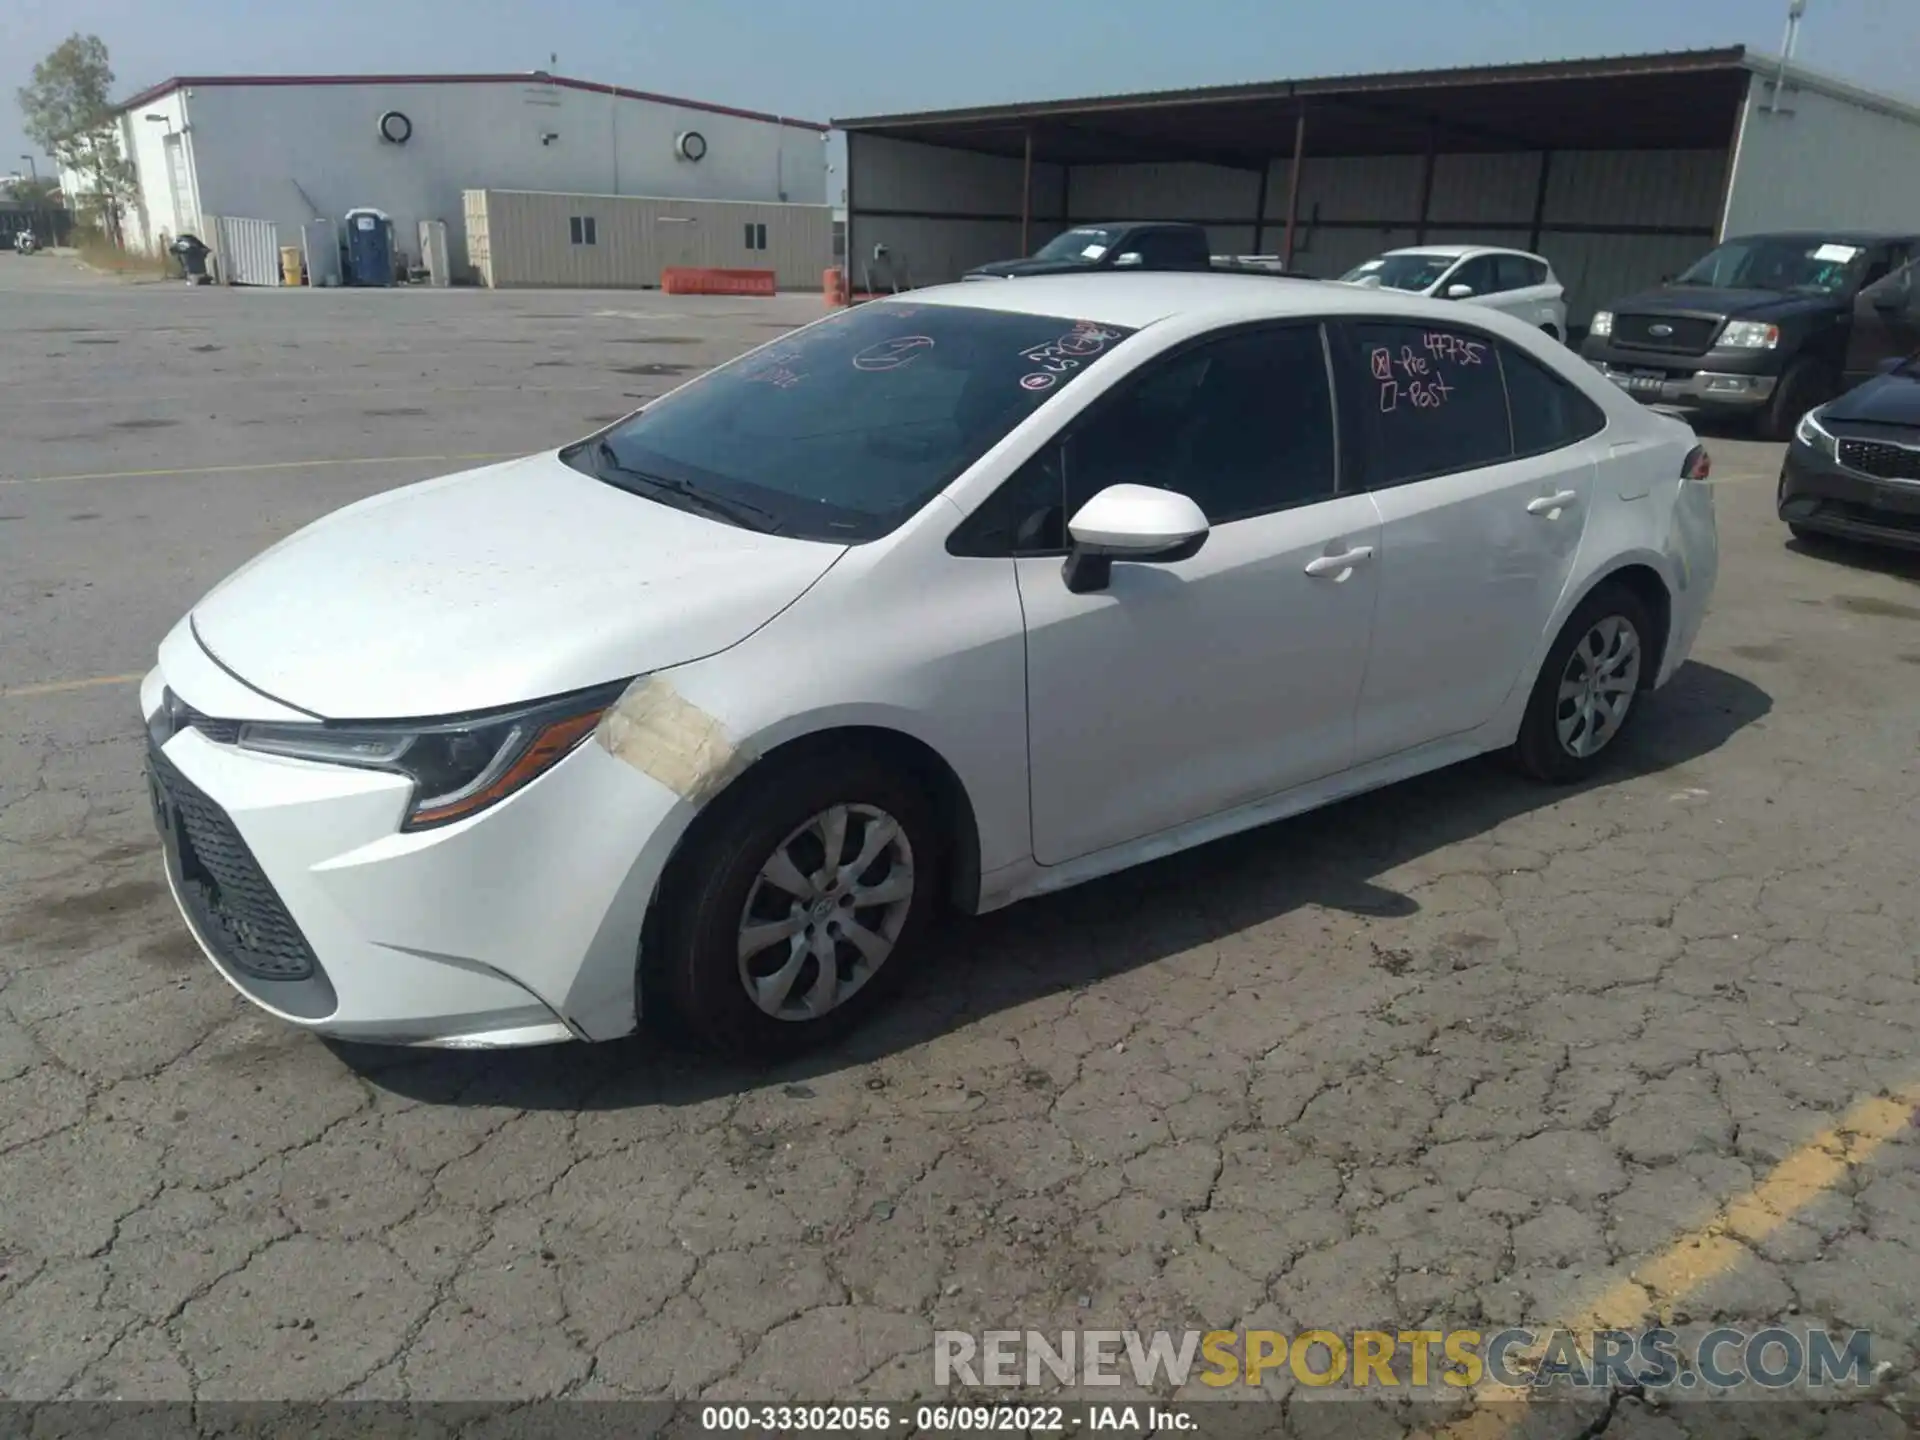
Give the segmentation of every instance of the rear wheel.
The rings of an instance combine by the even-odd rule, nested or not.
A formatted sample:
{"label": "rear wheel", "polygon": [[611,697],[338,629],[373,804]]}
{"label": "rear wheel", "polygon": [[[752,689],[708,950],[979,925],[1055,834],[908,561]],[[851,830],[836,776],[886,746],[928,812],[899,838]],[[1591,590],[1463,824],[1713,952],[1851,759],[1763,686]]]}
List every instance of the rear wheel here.
{"label": "rear wheel", "polygon": [[1587,778],[1602,765],[1637,709],[1636,702],[1653,639],[1646,606],[1630,589],[1616,583],[1601,586],[1574,611],[1549,651],[1538,676],[1511,755],[1522,771],[1545,782],[1568,783]]}
{"label": "rear wheel", "polygon": [[679,1017],[714,1047],[743,1058],[771,1059],[830,1042],[870,1013],[909,965],[940,891],[943,848],[931,805],[918,786],[877,761],[850,752],[811,756],[719,801],[724,807],[672,868],[651,969]]}

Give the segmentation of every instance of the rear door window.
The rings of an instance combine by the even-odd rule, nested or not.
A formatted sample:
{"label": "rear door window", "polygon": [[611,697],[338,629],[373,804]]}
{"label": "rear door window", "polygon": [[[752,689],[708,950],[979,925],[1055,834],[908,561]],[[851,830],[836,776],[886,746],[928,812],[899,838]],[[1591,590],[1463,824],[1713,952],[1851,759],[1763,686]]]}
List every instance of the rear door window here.
{"label": "rear door window", "polygon": [[1496,284],[1501,291],[1517,290],[1544,283],[1544,266],[1521,255],[1502,255],[1495,258]]}
{"label": "rear door window", "polygon": [[1404,322],[1361,322],[1351,327],[1360,368],[1356,404],[1368,421],[1367,479],[1375,489],[1502,462],[1514,455],[1513,435],[1496,343],[1484,334],[1463,329],[1420,326]]}

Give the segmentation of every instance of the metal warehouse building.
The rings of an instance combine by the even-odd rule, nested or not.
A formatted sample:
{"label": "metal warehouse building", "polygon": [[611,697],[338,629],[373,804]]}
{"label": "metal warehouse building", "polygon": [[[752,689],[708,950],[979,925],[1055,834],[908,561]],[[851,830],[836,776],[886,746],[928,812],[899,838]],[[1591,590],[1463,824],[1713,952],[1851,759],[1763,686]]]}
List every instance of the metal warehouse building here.
{"label": "metal warehouse building", "polygon": [[207,76],[174,78],[132,97],[118,112],[123,144],[138,168],[139,204],[126,222],[131,244],[155,248],[167,237],[201,232],[210,215],[268,221],[288,244],[317,216],[338,222],[351,208],[374,207],[392,217],[398,247],[415,253],[419,220],[444,220],[455,274],[468,271],[463,191],[491,189],[825,205],[826,127],[812,122],[538,73],[376,76]]}
{"label": "metal warehouse building", "polygon": [[1388,247],[1470,241],[1542,252],[1565,281],[1573,326],[1612,296],[1661,280],[1723,236],[1766,229],[1841,228],[1920,231],[1920,108],[1737,47],[1615,58],[1292,81],[839,120],[847,135],[848,252],[852,283],[870,288],[949,281],[974,264],[1027,253],[1070,225],[1122,219],[1188,220],[1208,226],[1216,253],[1281,253],[1308,275],[1331,278]]}

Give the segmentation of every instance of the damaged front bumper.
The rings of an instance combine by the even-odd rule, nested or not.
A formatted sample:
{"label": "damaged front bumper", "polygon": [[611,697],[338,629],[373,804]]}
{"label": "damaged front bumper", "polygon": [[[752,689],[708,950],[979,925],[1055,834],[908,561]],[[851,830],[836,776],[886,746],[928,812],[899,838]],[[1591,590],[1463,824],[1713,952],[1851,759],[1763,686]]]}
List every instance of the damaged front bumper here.
{"label": "damaged front bumper", "polygon": [[[693,806],[667,785],[590,739],[522,790],[466,820],[423,832],[399,830],[411,785],[400,775],[256,753],[188,727],[170,736],[150,760],[170,883],[188,925],[215,967],[240,993],[290,1023],[346,1040],[485,1048],[618,1037],[636,1026],[638,945],[647,904]],[[143,713],[151,721],[169,682],[157,669],[142,688]]]}

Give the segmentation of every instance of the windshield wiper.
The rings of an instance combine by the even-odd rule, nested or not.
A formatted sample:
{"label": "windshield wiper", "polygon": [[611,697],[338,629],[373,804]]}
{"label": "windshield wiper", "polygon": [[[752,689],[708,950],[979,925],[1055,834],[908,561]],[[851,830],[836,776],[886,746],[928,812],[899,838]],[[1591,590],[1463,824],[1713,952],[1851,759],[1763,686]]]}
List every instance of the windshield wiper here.
{"label": "windshield wiper", "polygon": [[768,534],[778,533],[781,527],[773,512],[742,500],[715,495],[684,480],[640,471],[624,463],[608,441],[603,439],[594,444],[593,453],[597,468],[638,483],[646,491],[666,493],[685,503],[684,507],[704,512],[710,516]]}

